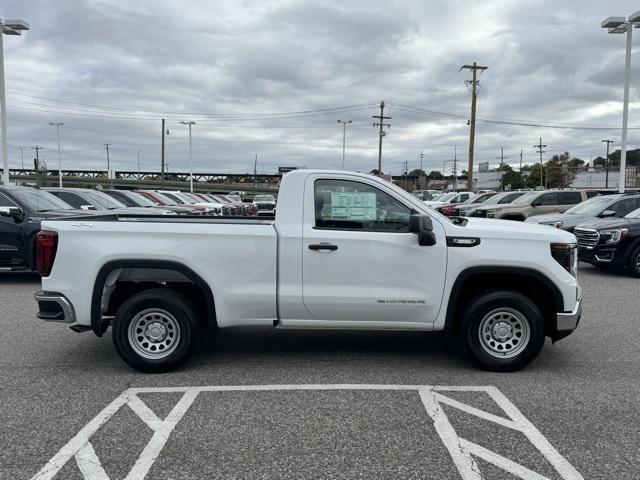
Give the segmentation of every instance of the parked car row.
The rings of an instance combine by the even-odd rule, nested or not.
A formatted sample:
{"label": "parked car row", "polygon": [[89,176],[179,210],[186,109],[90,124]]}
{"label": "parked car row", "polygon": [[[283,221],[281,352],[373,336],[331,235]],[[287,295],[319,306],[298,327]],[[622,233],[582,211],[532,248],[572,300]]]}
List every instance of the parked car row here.
{"label": "parked car row", "polygon": [[74,216],[81,217],[100,215],[106,213],[144,215],[195,215],[240,216],[275,215],[276,201],[274,195],[256,195],[253,202],[244,202],[239,195],[228,195],[197,193],[163,190],[127,190],[47,187],[43,188],[12,186],[0,187],[0,268],[21,269],[35,269],[37,263],[35,241],[42,220]]}
{"label": "parked car row", "polygon": [[[621,194],[605,190],[584,189],[586,190],[555,190],[490,192],[479,194],[468,192],[453,192],[435,196],[429,201],[424,201],[428,206],[449,217],[477,217],[493,219],[525,221],[525,223],[546,225],[568,231],[576,235],[579,259],[599,267],[609,267],[626,270],[632,274],[640,277],[640,191],[630,191]],[[467,200],[463,202],[457,202],[466,196]]]}

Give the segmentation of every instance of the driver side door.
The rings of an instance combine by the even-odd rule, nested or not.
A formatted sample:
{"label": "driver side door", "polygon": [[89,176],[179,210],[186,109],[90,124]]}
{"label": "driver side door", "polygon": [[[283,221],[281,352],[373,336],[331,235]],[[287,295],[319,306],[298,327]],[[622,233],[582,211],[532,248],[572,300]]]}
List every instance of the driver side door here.
{"label": "driver side door", "polygon": [[419,246],[417,235],[410,233],[408,226],[412,208],[379,185],[366,183],[360,177],[356,180],[309,177],[305,186],[303,241],[303,302],[311,317],[328,323],[339,324],[353,323],[389,326],[412,323],[433,323],[439,311],[444,288],[447,256],[444,229],[438,222],[433,222],[436,244],[431,246]]}

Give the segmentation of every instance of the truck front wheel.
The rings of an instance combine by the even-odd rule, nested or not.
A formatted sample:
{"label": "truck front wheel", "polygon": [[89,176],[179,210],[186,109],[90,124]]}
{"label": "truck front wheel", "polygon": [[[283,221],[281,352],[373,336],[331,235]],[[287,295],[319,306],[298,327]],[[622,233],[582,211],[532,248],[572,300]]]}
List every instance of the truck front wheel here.
{"label": "truck front wheel", "polygon": [[638,247],[630,254],[629,260],[628,269],[631,274],[637,277],[640,277],[640,247]]}
{"label": "truck front wheel", "polygon": [[113,342],[118,353],[125,362],[136,370],[147,372],[167,372],[175,369],[188,360],[195,348],[198,324],[194,307],[184,296],[172,290],[159,288],[143,291],[133,296],[123,303],[117,311],[112,328]]}
{"label": "truck front wheel", "polygon": [[505,290],[485,293],[473,300],[463,315],[460,332],[460,338],[464,352],[483,368],[492,371],[515,371],[524,367],[537,357],[543,346],[545,338],[545,324],[543,315],[536,305],[527,297],[515,291]]}

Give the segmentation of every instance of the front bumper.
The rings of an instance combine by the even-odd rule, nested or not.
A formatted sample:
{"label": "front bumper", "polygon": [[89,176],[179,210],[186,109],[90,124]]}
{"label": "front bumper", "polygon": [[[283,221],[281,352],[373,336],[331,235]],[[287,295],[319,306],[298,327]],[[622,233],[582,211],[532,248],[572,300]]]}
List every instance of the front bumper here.
{"label": "front bumper", "polygon": [[577,301],[573,311],[569,312],[556,313],[556,329],[551,337],[554,342],[563,338],[571,334],[577,327],[581,318],[582,308],[582,302],[580,297]]}
{"label": "front bumper", "polygon": [[39,290],[34,293],[34,299],[38,302],[39,310],[36,314],[37,318],[48,322],[65,323],[73,323],[76,321],[75,310],[70,301],[61,293]]}

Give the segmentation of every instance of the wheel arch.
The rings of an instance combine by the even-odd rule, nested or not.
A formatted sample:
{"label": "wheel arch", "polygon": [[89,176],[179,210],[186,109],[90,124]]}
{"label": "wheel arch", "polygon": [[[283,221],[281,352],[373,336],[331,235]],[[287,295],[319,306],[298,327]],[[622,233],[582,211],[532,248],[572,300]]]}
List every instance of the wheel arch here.
{"label": "wheel arch", "polygon": [[147,269],[171,272],[186,279],[199,290],[203,298],[203,312],[206,316],[206,323],[209,328],[215,329],[217,325],[214,297],[211,289],[207,282],[189,267],[178,262],[161,260],[130,259],[132,260],[115,260],[105,263],[100,269],[96,277],[93,288],[91,300],[91,327],[95,334],[101,338],[108,326],[108,322],[103,322],[102,307],[102,301],[106,283],[109,275],[119,270],[134,269]]}
{"label": "wheel arch", "polygon": [[487,266],[478,266],[465,269],[457,277],[450,292],[445,319],[445,333],[449,336],[453,335],[461,312],[472,298],[482,292],[491,289],[507,289],[517,291],[529,297],[540,307],[547,322],[548,331],[551,332],[555,326],[552,315],[564,311],[564,301],[561,291],[544,273],[528,267]]}

